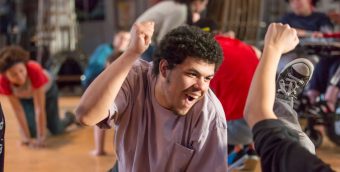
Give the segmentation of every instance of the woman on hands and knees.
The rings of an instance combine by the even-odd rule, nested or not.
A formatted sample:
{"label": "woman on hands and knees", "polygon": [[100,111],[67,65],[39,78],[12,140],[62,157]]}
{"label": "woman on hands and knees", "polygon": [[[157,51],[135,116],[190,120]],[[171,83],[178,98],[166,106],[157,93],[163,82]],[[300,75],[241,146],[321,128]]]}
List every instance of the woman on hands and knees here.
{"label": "woman on hands and knees", "polygon": [[48,128],[52,135],[63,133],[67,126],[71,125],[75,120],[74,116],[70,112],[66,112],[66,116],[62,121],[59,117],[58,104],[58,90],[56,84],[52,75],[42,68],[41,65],[29,59],[29,53],[20,47],[15,46],[4,47],[0,52],[0,93],[6,96],[12,106],[18,122],[21,136],[21,143],[24,145],[28,145],[36,147],[44,147]]}

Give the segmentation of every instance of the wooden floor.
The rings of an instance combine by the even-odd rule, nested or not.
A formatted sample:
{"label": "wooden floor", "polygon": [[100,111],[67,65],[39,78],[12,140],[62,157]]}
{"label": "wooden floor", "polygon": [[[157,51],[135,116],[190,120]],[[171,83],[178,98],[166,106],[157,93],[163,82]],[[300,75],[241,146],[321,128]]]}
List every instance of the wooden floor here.
{"label": "wooden floor", "polygon": [[[47,141],[48,147],[43,149],[38,150],[26,147],[20,146],[18,142],[19,140],[19,134],[16,120],[15,120],[13,112],[6,99],[0,96],[0,100],[6,116],[5,159],[5,172],[12,172],[22,171],[33,172],[79,172],[105,172],[112,167],[115,161],[115,155],[113,152],[113,131],[108,131],[106,139],[106,147],[109,153],[109,156],[99,157],[94,157],[89,153],[93,148],[93,131],[92,127],[77,128],[76,126],[71,127],[72,130],[62,135],[53,137],[49,137]],[[77,97],[70,97],[66,98],[61,98],[59,104],[62,110],[62,111],[74,109],[80,99]]]}
{"label": "wooden floor", "polygon": [[[12,109],[5,98],[1,97],[0,98],[6,117],[6,135],[5,139],[6,143],[5,156],[5,171],[8,172],[24,171],[33,172],[84,172],[106,172],[113,164],[115,160],[115,155],[113,151],[113,131],[107,132],[106,143],[106,150],[108,150],[109,154],[108,156],[100,157],[94,157],[89,153],[93,147],[93,129],[90,127],[79,128],[73,127],[72,131],[62,135],[54,137],[49,137],[47,142],[48,146],[47,148],[37,150],[18,145],[19,137],[17,124]],[[317,153],[324,161],[330,164],[336,171],[340,171],[340,147],[337,147],[330,143],[327,138],[324,138],[324,143]],[[73,110],[79,101],[79,97],[62,97],[59,104],[62,112],[66,110]]]}

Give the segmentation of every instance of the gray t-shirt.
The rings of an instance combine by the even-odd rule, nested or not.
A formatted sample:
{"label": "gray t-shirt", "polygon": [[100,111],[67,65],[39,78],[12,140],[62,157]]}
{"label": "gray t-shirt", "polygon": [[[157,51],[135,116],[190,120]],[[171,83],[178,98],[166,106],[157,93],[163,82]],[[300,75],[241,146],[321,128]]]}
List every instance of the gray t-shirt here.
{"label": "gray t-shirt", "polygon": [[153,21],[156,23],[155,24],[154,36],[153,41],[155,41],[158,45],[162,39],[167,33],[173,29],[185,24],[187,20],[188,12],[187,6],[184,4],[179,3],[172,1],[162,1],[153,6],[143,13],[136,21],[137,22],[149,21]]}
{"label": "gray t-shirt", "polygon": [[218,172],[227,170],[227,125],[223,109],[219,101],[210,89],[205,95],[204,98],[195,104],[186,116],[180,116],[160,106],[155,98],[154,92],[156,80],[156,76],[152,75],[152,64],[139,59],[130,71],[112,107],[109,111],[109,117],[97,125],[103,127],[113,123],[116,130],[115,141],[117,158],[119,166],[119,171],[134,172],[165,172],[190,171],[194,172],[203,171],[211,171]]}

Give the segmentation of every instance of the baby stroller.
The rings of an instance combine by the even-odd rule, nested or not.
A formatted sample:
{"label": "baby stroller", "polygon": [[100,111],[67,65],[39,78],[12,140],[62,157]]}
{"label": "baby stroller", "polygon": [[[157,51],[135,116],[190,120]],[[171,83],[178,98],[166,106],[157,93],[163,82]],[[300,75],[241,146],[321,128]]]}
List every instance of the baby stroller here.
{"label": "baby stroller", "polygon": [[[323,136],[321,132],[314,127],[318,125],[323,125],[325,129],[325,133],[331,141],[337,145],[340,145],[340,105],[338,102],[336,107],[337,107],[335,112],[333,112],[329,109],[322,95],[320,97],[316,104],[313,105],[309,103],[309,99],[305,96],[300,96],[294,106],[300,118],[304,118],[307,120],[307,124],[304,130],[316,147],[321,146],[323,140]],[[307,54],[311,55],[311,54],[320,56],[322,58],[340,58],[340,43],[335,42],[335,38],[319,39],[314,38],[312,39],[307,39],[300,41],[301,47],[306,50]],[[340,81],[340,68],[340,66],[332,77],[331,83],[335,85]]]}

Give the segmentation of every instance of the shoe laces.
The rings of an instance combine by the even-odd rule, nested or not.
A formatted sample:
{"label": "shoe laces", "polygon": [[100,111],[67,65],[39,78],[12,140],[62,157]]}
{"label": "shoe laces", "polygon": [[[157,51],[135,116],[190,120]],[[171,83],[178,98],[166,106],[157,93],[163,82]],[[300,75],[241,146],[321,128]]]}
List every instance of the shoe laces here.
{"label": "shoe laces", "polygon": [[281,79],[280,79],[279,83],[279,87],[278,92],[280,92],[287,96],[295,98],[298,98],[296,97],[297,93],[297,89],[301,87],[300,86],[304,85],[304,81],[303,80],[298,78],[294,76],[290,73],[288,73],[288,77]]}

